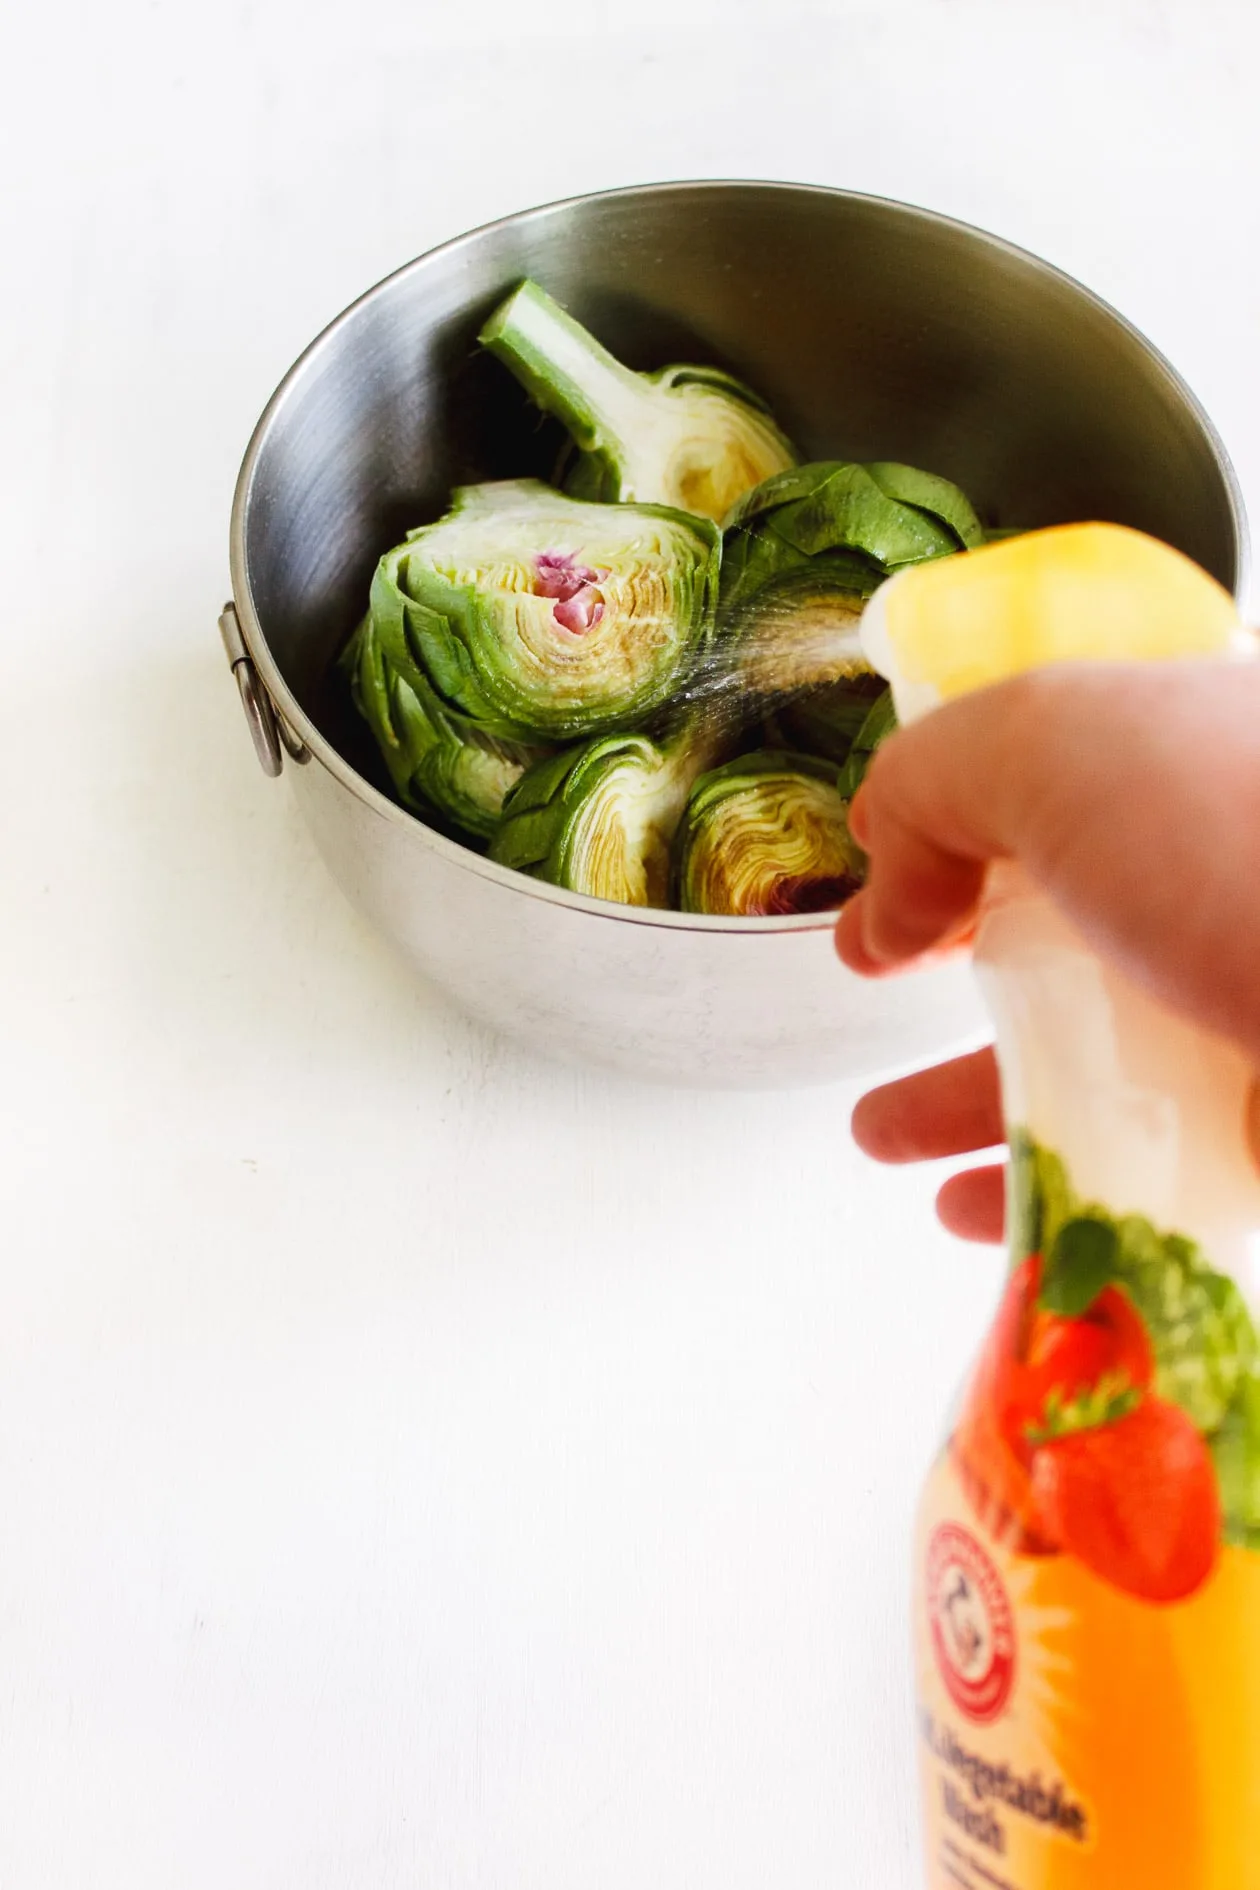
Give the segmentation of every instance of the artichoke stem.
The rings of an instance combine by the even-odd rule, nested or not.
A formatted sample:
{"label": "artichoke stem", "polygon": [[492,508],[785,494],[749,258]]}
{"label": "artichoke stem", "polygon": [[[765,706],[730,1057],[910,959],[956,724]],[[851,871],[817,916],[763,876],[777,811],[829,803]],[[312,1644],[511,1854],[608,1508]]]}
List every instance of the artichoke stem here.
{"label": "artichoke stem", "polygon": [[480,335],[481,344],[511,367],[536,404],[560,418],[583,449],[591,449],[609,437],[622,440],[629,436],[646,399],[640,376],[620,363],[537,284],[527,280],[490,319]]}

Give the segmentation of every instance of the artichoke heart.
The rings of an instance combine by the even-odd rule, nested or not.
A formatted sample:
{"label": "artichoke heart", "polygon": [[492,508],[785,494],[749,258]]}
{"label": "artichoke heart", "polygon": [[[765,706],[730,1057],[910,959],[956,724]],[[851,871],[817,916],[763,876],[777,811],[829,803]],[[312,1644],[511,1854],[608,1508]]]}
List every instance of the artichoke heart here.
{"label": "artichoke heart", "polygon": [[380,610],[365,617],[343,652],[339,666],[349,679],[353,701],[374,735],[399,800],[416,813],[441,815],[471,836],[486,839],[496,830],[504,797],[529,767],[549,751],[538,746],[500,741],[442,703],[414,661],[402,632],[401,613]]}
{"label": "artichoke heart", "polygon": [[609,506],[575,502],[536,481],[522,479],[457,489],[451,511],[435,524],[420,528],[381,560],[372,585],[372,615],[397,615],[413,658],[441,700],[490,736],[511,742],[556,742],[636,726],[674,695],[712,639],[720,545],[713,524],[659,505]]}
{"label": "artichoke heart", "polygon": [[623,904],[664,907],[669,904],[671,844],[693,782],[715,757],[710,741],[683,728],[669,743],[658,743],[641,734],[607,735],[559,754],[531,769],[509,795],[491,853],[492,859],[574,892]]}
{"label": "artichoke heart", "polygon": [[569,431],[578,451],[565,480],[566,489],[585,500],[665,504],[720,522],[742,496],[772,475],[796,464],[796,454],[759,397],[737,379],[715,368],[675,364],[648,374],[627,369],[537,284],[526,280],[494,314],[481,333],[480,342],[505,363],[540,407],[557,416]]}
{"label": "artichoke heart", "polygon": [[834,785],[834,770],[818,758],[800,754],[762,750],[736,759],[698,779],[678,830],[676,845],[676,888],[682,911],[749,917],[826,911],[839,907],[861,885],[865,859],[849,834],[847,804]]}

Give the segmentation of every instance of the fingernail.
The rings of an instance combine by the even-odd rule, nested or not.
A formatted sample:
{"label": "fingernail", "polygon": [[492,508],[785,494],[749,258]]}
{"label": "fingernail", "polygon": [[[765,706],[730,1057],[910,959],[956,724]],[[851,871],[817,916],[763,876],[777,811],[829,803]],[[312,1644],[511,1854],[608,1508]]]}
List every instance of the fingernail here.
{"label": "fingernail", "polygon": [[846,904],[839,915],[835,929],[836,950],[842,962],[850,969],[864,976],[874,975],[880,968],[867,949],[863,926],[863,894],[854,895]]}
{"label": "fingernail", "polygon": [[888,962],[873,953],[866,939],[863,912],[857,909],[860,895],[856,895],[845,907],[837,924],[835,936],[838,955],[847,968],[864,977],[873,979],[895,976],[912,967],[914,961],[902,962]]}

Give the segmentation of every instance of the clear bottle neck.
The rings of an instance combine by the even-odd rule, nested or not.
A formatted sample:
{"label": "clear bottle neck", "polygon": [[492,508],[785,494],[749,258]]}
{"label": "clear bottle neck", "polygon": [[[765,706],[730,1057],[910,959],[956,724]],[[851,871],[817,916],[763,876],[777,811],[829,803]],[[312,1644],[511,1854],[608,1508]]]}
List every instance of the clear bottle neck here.
{"label": "clear bottle neck", "polygon": [[1030,1147],[1058,1159],[1075,1198],[1117,1217],[1136,1215],[1197,1242],[1216,1265],[1249,1286],[1259,1259],[1260,1179],[1248,1142],[1247,1116],[1255,1073],[1237,1049],[1174,1015],[1127,978],[1098,959],[1077,933],[1016,865],[1002,864],[991,875],[976,946],[976,968],[995,1022],[1006,1118],[1012,1144],[1012,1246],[1022,1241],[1018,1198]]}

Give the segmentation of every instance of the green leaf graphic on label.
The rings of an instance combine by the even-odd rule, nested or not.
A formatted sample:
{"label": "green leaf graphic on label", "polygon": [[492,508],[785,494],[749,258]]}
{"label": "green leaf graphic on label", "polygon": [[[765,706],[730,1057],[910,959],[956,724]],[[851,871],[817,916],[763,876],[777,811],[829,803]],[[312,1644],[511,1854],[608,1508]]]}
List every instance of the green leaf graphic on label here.
{"label": "green leaf graphic on label", "polygon": [[1046,1252],[1052,1245],[1059,1228],[1073,1213],[1073,1201],[1064,1166],[1059,1156],[1035,1143],[1024,1131],[1016,1130],[1010,1136],[1011,1157],[1008,1182],[1015,1261]]}
{"label": "green leaf graphic on label", "polygon": [[1055,1440],[1116,1423],[1136,1409],[1143,1394],[1122,1371],[1104,1374],[1095,1386],[1066,1401],[1058,1391],[1051,1392],[1047,1400],[1041,1424],[1027,1426],[1024,1434],[1028,1443],[1035,1447]]}
{"label": "green leaf graphic on label", "polygon": [[1092,1215],[1072,1217],[1059,1228],[1047,1259],[1039,1303],[1046,1310],[1067,1318],[1077,1318],[1083,1315],[1115,1277],[1119,1241],[1114,1223]]}
{"label": "green leaf graphic on label", "polygon": [[1249,1311],[1234,1281],[1208,1266],[1196,1245],[1180,1235],[1162,1235],[1144,1218],[1130,1215],[1118,1223],[1120,1250],[1118,1273],[1149,1330],[1156,1359],[1156,1387],[1160,1395],[1181,1406],[1204,1434],[1213,1432],[1222,1423],[1246,1373],[1257,1361],[1257,1342]]}
{"label": "green leaf graphic on label", "polygon": [[1141,1215],[1116,1216],[1076,1195],[1061,1159],[1020,1130],[1011,1134],[1011,1164],[1008,1191],[1014,1262],[1039,1253],[1044,1266],[1039,1302],[1043,1310],[1065,1318],[1082,1318],[1109,1284],[1120,1285],[1138,1312],[1149,1336],[1155,1365],[1153,1392],[1184,1411],[1207,1441],[1217,1471],[1228,1541],[1260,1549],[1260,1345],[1248,1304],[1233,1278],[1212,1268],[1196,1243],[1179,1233],[1161,1231]]}
{"label": "green leaf graphic on label", "polygon": [[1217,1432],[1209,1442],[1216,1468],[1226,1522],[1225,1536],[1229,1542],[1260,1549],[1260,1375],[1250,1374],[1243,1381]]}

